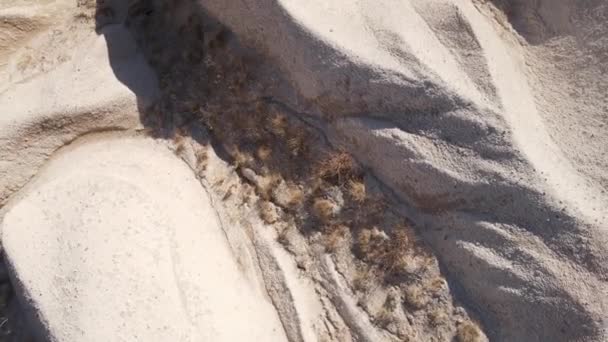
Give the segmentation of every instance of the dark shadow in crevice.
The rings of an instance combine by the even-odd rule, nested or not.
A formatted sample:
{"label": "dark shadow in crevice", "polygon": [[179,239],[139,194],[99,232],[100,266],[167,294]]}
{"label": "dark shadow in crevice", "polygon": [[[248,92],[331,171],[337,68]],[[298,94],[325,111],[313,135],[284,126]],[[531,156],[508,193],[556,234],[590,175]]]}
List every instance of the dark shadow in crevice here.
{"label": "dark shadow in crevice", "polygon": [[7,264],[3,252],[0,256],[0,342],[32,342],[37,340],[33,337],[37,330],[35,325],[29,320],[24,311],[24,307],[19,301],[15,291],[19,288],[12,285],[13,281],[10,276]]}
{"label": "dark shadow in crevice", "polygon": [[490,0],[494,5],[504,13],[512,26],[529,44],[534,45],[542,44],[554,37],[569,31],[572,23],[571,17],[574,4],[574,0]]}
{"label": "dark shadow in crevice", "polygon": [[[272,146],[274,155],[286,156],[266,163],[270,174],[282,173],[287,181],[301,182],[310,172],[310,165],[298,163],[297,158],[292,158],[294,147],[298,149],[303,141],[314,141],[314,137],[301,134],[304,130],[287,131],[288,142],[270,138],[273,134],[270,120],[275,113],[279,119],[285,117],[275,105],[251,96],[253,87],[273,82],[263,79],[251,79],[248,68],[252,63],[226,52],[214,55],[215,62],[224,62],[225,69],[206,66],[205,53],[215,54],[213,50],[221,50],[235,42],[234,36],[217,22],[205,16],[193,1],[162,1],[143,0],[132,3],[124,15],[119,11],[106,11],[107,2],[98,7],[97,30],[107,38],[111,65],[117,77],[138,96],[141,122],[159,138],[171,138],[178,134],[191,136],[204,145],[206,135],[185,131],[191,122],[204,121],[205,112],[213,113],[211,120],[206,122],[210,133],[223,143],[232,142],[240,151],[254,155],[260,146]],[[458,210],[470,212],[503,223],[509,223],[535,234],[551,247],[559,247],[559,241],[552,243],[556,239],[570,233],[574,236],[581,234],[572,218],[565,216],[555,208],[548,208],[542,201],[543,194],[527,189],[519,189],[520,185],[494,181],[491,185],[473,184],[465,193],[492,194],[473,202],[470,197],[458,208],[439,208],[443,210]],[[124,53],[134,50],[145,59],[157,81],[158,94],[152,103],[144,104],[151,82],[140,76],[136,68],[124,67]],[[512,209],[516,206],[524,206],[546,218],[560,218],[559,230],[549,221],[535,222],[525,217],[514,217]],[[470,151],[485,151],[485,147],[473,144],[475,140],[487,140],[485,133],[479,130],[474,121],[457,122],[471,132]],[[597,260],[578,260],[577,257],[590,257],[582,246],[580,251],[556,251],[596,272],[598,268]],[[430,130],[436,119],[424,116],[420,118],[421,131]],[[531,32],[528,36],[541,42],[552,36],[544,31],[540,33]],[[483,319],[490,330],[499,328],[493,318],[502,316],[496,314]],[[425,198],[410,204],[414,209],[425,211]],[[221,153],[223,146],[214,146],[222,158],[235,164],[229,153]],[[400,128],[405,131],[417,126],[411,124],[412,116],[407,114],[407,120]],[[460,274],[452,274],[446,267],[442,271],[457,284]],[[453,181],[449,174],[437,173],[437,177],[447,184]],[[319,221],[303,222],[302,227],[319,227]],[[592,335],[591,331],[579,330],[571,334]],[[120,34],[115,34],[113,26],[121,26]],[[108,13],[114,13],[116,19],[103,17]],[[437,198],[430,198],[431,205],[437,205]],[[518,4],[522,1],[505,1],[501,3]],[[216,127],[228,128],[221,131],[213,132]],[[257,63],[253,69],[263,69]],[[213,104],[208,103],[207,98],[213,98]],[[340,105],[334,114],[340,115]],[[124,32],[130,36],[129,40],[123,36]],[[483,309],[487,311],[493,307],[489,305]],[[462,296],[467,300],[473,296]],[[522,25],[519,30],[527,30]],[[267,61],[254,61],[261,64]],[[459,196],[454,190],[451,194]],[[285,126],[298,127],[292,124]]]}

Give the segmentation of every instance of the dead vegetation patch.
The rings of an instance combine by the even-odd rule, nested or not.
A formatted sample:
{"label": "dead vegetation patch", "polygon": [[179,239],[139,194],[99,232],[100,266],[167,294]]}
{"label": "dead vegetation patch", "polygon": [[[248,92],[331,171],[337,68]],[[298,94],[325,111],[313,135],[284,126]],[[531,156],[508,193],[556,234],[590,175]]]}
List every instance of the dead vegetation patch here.
{"label": "dead vegetation patch", "polygon": [[456,338],[458,342],[479,342],[483,341],[483,335],[477,324],[476,324],[471,321],[465,321],[458,326],[457,331]]}
{"label": "dead vegetation patch", "polygon": [[[180,152],[181,137],[175,128],[192,120],[203,123],[225,157],[262,200],[257,205],[261,220],[269,224],[289,221],[291,229],[277,224],[278,241],[288,247],[293,231],[321,245],[324,251],[337,257],[341,253],[353,258],[356,270],[347,279],[358,298],[364,298],[379,286],[395,288],[401,294],[397,303],[376,315],[378,325],[385,326],[395,321],[397,312],[411,312],[430,309],[423,319],[438,327],[452,315],[452,307],[434,297],[449,298],[449,290],[440,277],[436,261],[425,245],[417,238],[412,224],[393,209],[392,200],[379,190],[379,185],[346,150],[333,148],[326,144],[322,134],[282,106],[259,95],[263,82],[257,72],[263,62],[253,53],[232,54],[225,51],[233,42],[232,33],[220,31],[215,39],[206,43],[207,55],[201,72],[191,67],[192,75],[203,75],[198,87],[204,95],[191,96],[186,92],[182,103],[194,109],[191,114],[177,121],[173,116],[167,130],[167,116],[158,112],[185,110],[183,105],[176,109],[172,95],[180,92],[167,88],[163,92],[169,103],[161,103],[152,117],[146,122],[159,124],[159,131],[169,131],[175,138],[176,152]],[[207,155],[196,155],[198,168],[204,170],[207,165]],[[473,334],[472,329],[464,326],[458,333],[469,339]]]}

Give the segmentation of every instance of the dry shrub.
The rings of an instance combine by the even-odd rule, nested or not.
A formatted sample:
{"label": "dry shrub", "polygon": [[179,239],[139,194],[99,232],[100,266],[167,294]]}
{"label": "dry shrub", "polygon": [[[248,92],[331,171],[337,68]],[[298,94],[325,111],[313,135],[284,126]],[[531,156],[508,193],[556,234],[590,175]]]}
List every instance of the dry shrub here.
{"label": "dry shrub", "polygon": [[285,227],[278,232],[277,241],[281,244],[286,247],[290,245],[289,235],[290,231],[290,229],[289,227]]}
{"label": "dry shrub", "polygon": [[99,0],[77,0],[77,7],[83,7],[88,9],[92,9],[95,8],[98,1]]}
{"label": "dry shrub", "polygon": [[208,153],[206,149],[201,149],[196,151],[195,155],[196,161],[196,170],[199,172],[205,171],[207,167],[208,161]]}
{"label": "dry shrub", "polygon": [[448,317],[446,313],[440,309],[434,309],[427,314],[427,317],[429,321],[429,323],[432,327],[436,327],[441,325],[448,321]]}
{"label": "dry shrub", "polygon": [[387,269],[389,272],[402,271],[408,265],[411,249],[414,247],[415,243],[413,232],[409,228],[403,227],[398,227],[395,231],[389,245],[385,255],[384,254],[383,260],[388,267]]}
{"label": "dry shrub", "polygon": [[230,155],[234,158],[234,164],[238,167],[246,167],[250,165],[252,163],[253,159],[250,154],[246,152],[241,150],[236,146],[232,146],[229,150]]}
{"label": "dry shrub", "polygon": [[312,208],[313,209],[313,213],[317,218],[323,222],[328,222],[334,217],[336,206],[332,201],[326,199],[318,198],[314,200]]}
{"label": "dry shrub", "polygon": [[290,208],[293,208],[298,207],[303,203],[304,199],[304,192],[300,189],[294,186],[289,188],[289,200],[287,204]]}
{"label": "dry shrub", "polygon": [[366,268],[358,270],[354,277],[352,282],[354,290],[360,292],[365,293],[371,289],[372,285],[372,280],[375,276],[370,269],[366,267]]}
{"label": "dry shrub", "polygon": [[291,136],[287,139],[286,143],[290,153],[293,156],[298,156],[302,155],[305,150],[306,146],[305,145],[305,139],[303,135],[298,134],[298,135]]}
{"label": "dry shrub", "polygon": [[282,182],[282,176],[278,174],[274,174],[266,176],[260,177],[256,183],[256,187],[260,196],[265,200],[270,201],[272,198],[272,194],[273,190],[276,186]]}
{"label": "dry shrub", "polygon": [[324,230],[323,240],[323,244],[327,252],[333,252],[337,251],[337,250],[344,238],[349,229],[343,225],[338,224],[336,225],[327,226]]}
{"label": "dry shrub", "polygon": [[256,154],[259,159],[263,161],[267,161],[270,157],[272,153],[272,149],[269,146],[263,145],[257,148]]}
{"label": "dry shrub", "polygon": [[361,258],[366,258],[373,257],[372,253],[373,249],[377,243],[377,239],[373,238],[373,230],[367,229],[363,229],[358,233],[357,238],[357,248]]}
{"label": "dry shrub", "polygon": [[351,197],[354,201],[358,203],[362,203],[365,201],[366,197],[366,188],[364,183],[360,181],[356,180],[350,180],[348,183],[348,192]]}
{"label": "dry shrub", "polygon": [[267,201],[262,201],[259,205],[259,210],[260,216],[264,222],[268,224],[272,224],[276,222],[279,218],[279,216],[276,211],[276,209],[273,204]]}
{"label": "dry shrub", "polygon": [[428,298],[426,294],[423,289],[415,285],[411,285],[407,287],[403,291],[405,303],[411,307],[415,309],[421,309],[426,306],[427,302],[428,302]]}
{"label": "dry shrub", "polygon": [[466,321],[462,323],[457,327],[457,332],[456,337],[458,342],[479,342],[483,341],[483,336],[481,331],[478,326],[474,323],[470,321]]}
{"label": "dry shrub", "polygon": [[182,134],[178,133],[176,133],[173,137],[173,141],[175,148],[175,152],[177,155],[181,155],[185,152],[185,148],[186,140]]}
{"label": "dry shrub", "polygon": [[434,294],[437,294],[443,290],[446,285],[446,281],[442,278],[441,277],[437,277],[433,280],[432,280],[428,286],[429,290]]}
{"label": "dry shrub", "polygon": [[383,328],[387,328],[390,324],[394,322],[394,317],[393,313],[386,308],[382,308],[375,318],[375,323],[379,326]]}
{"label": "dry shrub", "polygon": [[364,260],[376,264],[389,275],[398,274],[405,271],[410,262],[412,249],[414,246],[414,241],[412,231],[405,227],[398,227],[394,232],[392,238],[375,227],[372,229],[364,229],[359,232],[357,240],[357,247],[360,257]]}
{"label": "dry shrub", "polygon": [[288,124],[286,116],[282,114],[274,113],[274,114],[270,116],[269,123],[269,128],[272,133],[276,136],[282,138],[286,137],[287,130],[287,126]]}
{"label": "dry shrub", "polygon": [[394,312],[398,306],[398,302],[396,298],[392,294],[388,294],[382,307],[380,311],[376,316],[376,322],[382,327],[386,327],[395,321],[395,316]]}
{"label": "dry shrub", "polygon": [[338,151],[327,154],[317,165],[316,172],[317,177],[339,185],[343,185],[348,181],[358,176],[359,171],[356,162],[350,154],[344,151]]}

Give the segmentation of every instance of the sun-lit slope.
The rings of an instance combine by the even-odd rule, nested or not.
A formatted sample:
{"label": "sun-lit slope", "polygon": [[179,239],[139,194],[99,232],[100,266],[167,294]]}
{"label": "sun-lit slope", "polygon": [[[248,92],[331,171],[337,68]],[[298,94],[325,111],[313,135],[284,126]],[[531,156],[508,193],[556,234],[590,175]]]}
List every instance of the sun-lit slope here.
{"label": "sun-lit slope", "polygon": [[[593,141],[567,133],[570,147],[566,148],[553,127],[560,126],[560,119],[548,117],[546,108],[538,105],[536,93],[543,93],[543,84],[530,77],[526,49],[505,21],[482,2],[437,0],[433,1],[308,1],[274,0],[238,2],[206,0],[200,2],[245,41],[276,60],[299,95],[285,93],[274,96],[308,114],[328,119],[327,130],[335,143],[352,152],[404,200],[446,267],[447,273],[465,289],[464,298],[482,311],[481,316],[494,339],[502,341],[582,340],[599,341],[606,337],[603,313],[608,305],[607,286],[605,278],[608,234],[606,230],[608,197],[601,185],[606,170],[579,165],[571,150],[583,151],[601,164],[608,159],[597,146],[603,141],[603,132]],[[562,11],[564,6],[544,7],[542,12]],[[577,60],[577,54],[560,56],[564,60]],[[600,35],[588,44],[603,44]],[[559,13],[549,13],[555,21],[564,16]],[[601,50],[595,50],[594,58],[600,58]],[[572,110],[570,126],[577,114]],[[577,131],[564,128],[560,132]]]}
{"label": "sun-lit slope", "polygon": [[[6,56],[6,64],[0,67],[0,143],[3,147],[0,151],[0,203],[5,202],[7,198],[33,175],[53,151],[84,133],[98,130],[134,128],[139,125],[139,109],[150,104],[158,92],[156,76],[138,50],[133,37],[123,25],[108,25],[98,35],[94,30],[94,22],[77,16],[82,10],[73,4],[67,9],[63,2],[44,7],[31,4],[18,9],[27,24],[16,23],[12,28],[16,32],[29,32],[29,20],[35,20],[37,15],[43,15],[45,26],[28,40],[10,41],[8,48],[0,50]],[[15,11],[15,6],[0,11]],[[1,31],[0,35],[14,31]]]}
{"label": "sun-lit slope", "polygon": [[210,199],[189,168],[164,146],[150,139],[109,137],[72,147],[54,158],[9,208],[2,224],[4,250],[25,295],[39,315],[39,321],[56,341],[102,341],[133,340],[158,341],[235,341],[239,340],[280,341],[285,340],[283,329],[275,311],[259,284],[250,282],[242,273],[232,253]]}

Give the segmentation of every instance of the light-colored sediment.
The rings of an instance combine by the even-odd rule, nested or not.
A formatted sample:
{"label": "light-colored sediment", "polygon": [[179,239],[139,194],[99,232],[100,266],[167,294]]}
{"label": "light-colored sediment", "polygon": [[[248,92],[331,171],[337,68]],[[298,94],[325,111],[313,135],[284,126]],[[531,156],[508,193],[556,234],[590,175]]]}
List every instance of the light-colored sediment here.
{"label": "light-colored sediment", "polygon": [[[193,5],[177,1],[142,2],[128,10],[125,2],[108,1],[111,15],[97,17],[98,34],[94,30],[91,2],[81,1],[10,2],[0,0],[0,194],[2,242],[23,302],[43,336],[59,341],[152,340],[183,340],[395,341],[406,335],[415,340],[454,338],[464,319],[477,318],[491,341],[605,341],[608,337],[608,102],[607,63],[608,6],[601,1],[404,0],[398,1],[200,0]],[[304,122],[322,140],[351,153],[369,171],[365,179],[395,201],[396,212],[412,221],[435,254],[428,271],[442,279],[435,255],[449,284],[424,311],[400,303],[383,325],[377,315],[399,287],[383,284],[366,292],[369,298],[361,299],[350,280],[358,262],[350,250],[328,254],[315,242],[318,236],[302,234],[283,205],[247,193],[263,176],[217,157],[223,153],[205,142],[212,138],[194,122],[179,128],[190,136],[173,144],[140,136],[140,114],[158,99],[165,116],[179,117],[186,110],[210,116],[205,107],[225,95],[225,111],[256,108]],[[178,39],[198,23],[189,14],[201,11],[214,18],[200,44],[208,53],[203,62],[212,70],[215,58],[238,61],[216,79],[199,78],[197,40]],[[218,85],[244,69],[248,70],[236,93],[216,95],[202,86]],[[428,313],[443,314],[446,322],[429,326]],[[84,134],[106,130],[129,131],[79,139]],[[262,201],[271,215],[262,220],[256,216]],[[171,78],[172,69],[185,73]]]}
{"label": "light-colored sediment", "polygon": [[[598,68],[606,68],[599,58],[607,46],[599,36],[577,47],[586,32],[606,32],[604,5],[570,4],[568,17],[576,18],[576,25],[559,39],[546,42],[545,49],[527,46],[510,27],[510,23],[487,3],[452,1],[323,2],[269,1],[244,6],[230,1],[203,1],[204,6],[245,41],[261,49],[277,61],[301,97],[274,95],[311,116],[330,118],[328,130],[333,142],[352,152],[408,204],[403,209],[425,227],[421,230],[441,258],[448,273],[462,285],[468,298],[479,308],[493,339],[508,341],[581,340],[600,341],[606,338],[607,321],[605,317],[608,295],[606,280],[607,200],[604,169],[596,166],[605,162],[606,130],[590,125],[605,120],[605,101],[598,92],[604,82],[588,73],[572,74],[578,58],[595,61]],[[570,66],[570,73],[561,80],[575,80],[583,88],[575,94],[552,83],[545,86],[538,76],[549,73],[554,79],[559,73],[538,61],[544,51],[552,51],[551,56]],[[559,121],[566,114],[570,123],[581,114],[589,134],[579,135]],[[544,15],[563,10],[565,0],[557,7],[543,6]],[[584,102],[587,96],[598,106],[571,107],[574,103]],[[558,104],[576,96],[567,112]],[[536,14],[523,12],[517,20],[524,21]],[[544,105],[549,101],[561,108],[557,112]],[[545,100],[549,97],[560,98],[560,102]]]}
{"label": "light-colored sediment", "polygon": [[[113,25],[106,27],[102,35],[95,34],[90,24],[76,23],[70,15],[56,13],[68,6],[59,2],[47,16],[53,24],[52,28],[19,42],[23,47],[14,52],[8,63],[0,68],[0,153],[0,204],[5,202],[9,195],[22,186],[32,177],[51,153],[84,133],[112,129],[128,129],[140,126],[138,107],[149,105],[158,90],[156,76],[137,50],[133,38],[123,26]],[[12,8],[0,9],[0,17]],[[74,13],[75,9],[71,8],[69,14]]]}
{"label": "light-colored sediment", "polygon": [[108,341],[131,340],[160,341],[234,341],[241,340],[286,341],[281,323],[261,284],[249,281],[243,275],[226,239],[224,231],[207,194],[189,168],[167,148],[151,139],[102,137],[70,147],[53,158],[21,194],[19,200],[8,208],[3,221],[3,244],[15,277],[21,284],[25,297],[36,304],[38,319],[45,323],[44,329],[57,341]]}

